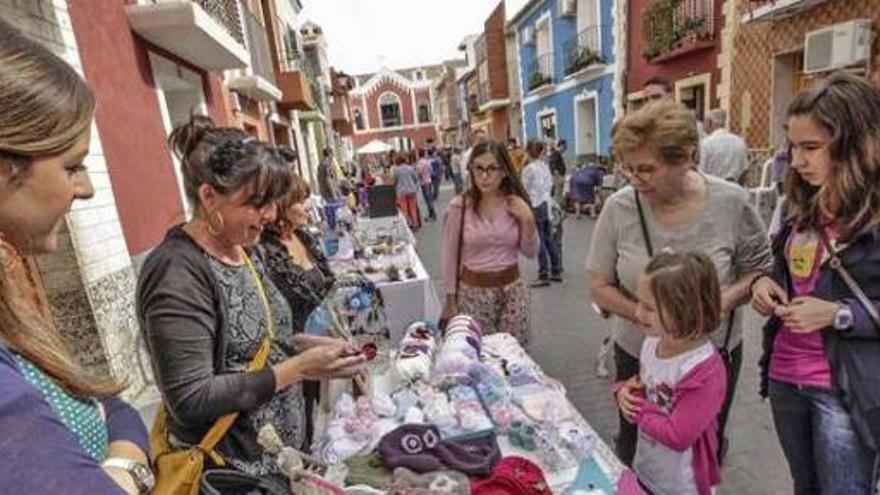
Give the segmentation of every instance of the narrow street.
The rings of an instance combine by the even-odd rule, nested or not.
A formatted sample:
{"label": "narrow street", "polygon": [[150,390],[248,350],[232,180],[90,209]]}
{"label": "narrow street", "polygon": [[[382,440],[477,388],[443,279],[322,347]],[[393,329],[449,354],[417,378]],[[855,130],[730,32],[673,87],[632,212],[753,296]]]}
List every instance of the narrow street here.
{"label": "narrow street", "polygon": [[[565,222],[564,257],[564,283],[533,290],[533,355],[546,373],[562,381],[567,389],[569,398],[605,441],[612,445],[617,423],[616,409],[609,392],[610,380],[597,378],[595,371],[596,353],[604,336],[608,334],[608,322],[591,312],[584,266],[594,221],[585,218],[577,220],[572,215]],[[758,394],[758,359],[760,355],[760,320],[751,312],[748,318],[744,361],[728,430],[731,444],[723,475],[722,493],[753,494],[790,494],[791,479],[773,427],[769,403],[761,400]],[[442,296],[442,218],[436,222],[427,222],[417,235],[418,243],[417,250],[435,284],[438,294]],[[451,185],[441,188],[438,212],[442,212],[453,195]],[[537,262],[526,260],[520,265],[528,281],[537,274]],[[609,359],[609,367],[613,375],[613,359]]]}

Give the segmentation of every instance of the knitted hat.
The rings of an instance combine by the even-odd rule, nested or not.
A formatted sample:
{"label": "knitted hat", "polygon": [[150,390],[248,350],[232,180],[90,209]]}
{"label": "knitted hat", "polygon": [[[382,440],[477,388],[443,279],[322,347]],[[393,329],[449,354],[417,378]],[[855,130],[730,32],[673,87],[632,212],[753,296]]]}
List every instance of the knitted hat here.
{"label": "knitted hat", "polygon": [[464,474],[453,471],[441,471],[418,474],[406,468],[400,467],[394,470],[390,495],[411,495],[422,492],[429,495],[470,495],[470,481]]}
{"label": "knitted hat", "polygon": [[404,467],[420,473],[450,469],[471,476],[484,476],[491,472],[492,468],[500,457],[499,447],[494,436],[474,440],[460,441],[442,440],[438,429],[435,425],[413,424],[406,424],[399,427],[381,439],[378,449],[386,465],[392,468]]}
{"label": "knitted hat", "polygon": [[501,459],[488,479],[472,484],[472,495],[552,495],[553,493],[548,484],[540,467],[523,457],[510,456]]}

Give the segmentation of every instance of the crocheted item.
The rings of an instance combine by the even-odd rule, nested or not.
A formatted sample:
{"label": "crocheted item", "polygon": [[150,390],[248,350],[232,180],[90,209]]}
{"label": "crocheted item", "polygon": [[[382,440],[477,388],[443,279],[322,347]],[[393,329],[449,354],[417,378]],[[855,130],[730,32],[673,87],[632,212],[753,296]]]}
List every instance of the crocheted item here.
{"label": "crocheted item", "polygon": [[399,345],[399,351],[394,364],[394,369],[399,380],[405,383],[411,383],[421,380],[427,380],[430,376],[431,368],[436,346],[434,335],[430,327],[423,322],[418,322],[409,326]]}
{"label": "crocheted item", "polygon": [[405,467],[420,473],[450,469],[471,476],[484,476],[490,472],[501,455],[494,435],[485,438],[463,441],[442,440],[437,426],[405,424],[384,437],[379,444],[379,452],[388,467]]}
{"label": "crocheted item", "polygon": [[441,471],[419,474],[406,468],[401,467],[394,469],[392,485],[388,495],[412,495],[416,493],[466,495],[470,495],[470,481],[464,474],[453,471]]}
{"label": "crocheted item", "polygon": [[376,451],[367,455],[356,456],[344,461],[349,471],[346,480],[346,485],[365,485],[382,490],[387,490],[390,488],[392,479],[392,471],[383,462],[381,457]]}
{"label": "crocheted item", "polygon": [[552,495],[553,493],[548,484],[540,467],[527,459],[521,457],[511,456],[501,459],[494,469],[490,478],[476,483],[472,487],[472,494],[477,495]]}

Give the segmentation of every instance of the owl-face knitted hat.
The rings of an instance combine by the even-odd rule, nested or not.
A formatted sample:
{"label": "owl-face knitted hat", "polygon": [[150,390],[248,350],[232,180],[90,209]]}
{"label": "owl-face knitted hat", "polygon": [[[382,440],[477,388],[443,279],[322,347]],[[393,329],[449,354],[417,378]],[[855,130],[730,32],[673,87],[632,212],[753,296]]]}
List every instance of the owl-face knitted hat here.
{"label": "owl-face knitted hat", "polygon": [[500,451],[494,435],[484,438],[462,441],[442,440],[437,426],[424,424],[405,424],[394,430],[381,439],[378,448],[380,455],[387,466],[391,468],[404,467],[420,473],[450,469],[471,476],[487,476],[500,458]]}

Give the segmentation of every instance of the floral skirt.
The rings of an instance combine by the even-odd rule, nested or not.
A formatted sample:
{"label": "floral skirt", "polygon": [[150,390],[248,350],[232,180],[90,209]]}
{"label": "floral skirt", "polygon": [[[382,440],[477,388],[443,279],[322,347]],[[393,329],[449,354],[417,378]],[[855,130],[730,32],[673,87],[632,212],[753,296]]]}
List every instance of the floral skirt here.
{"label": "floral skirt", "polygon": [[470,315],[479,321],[482,326],[484,335],[500,332],[511,333],[526,350],[529,346],[531,337],[531,292],[523,280],[519,279],[514,282],[503,287],[481,288],[461,283],[459,288],[458,307],[460,313]]}

